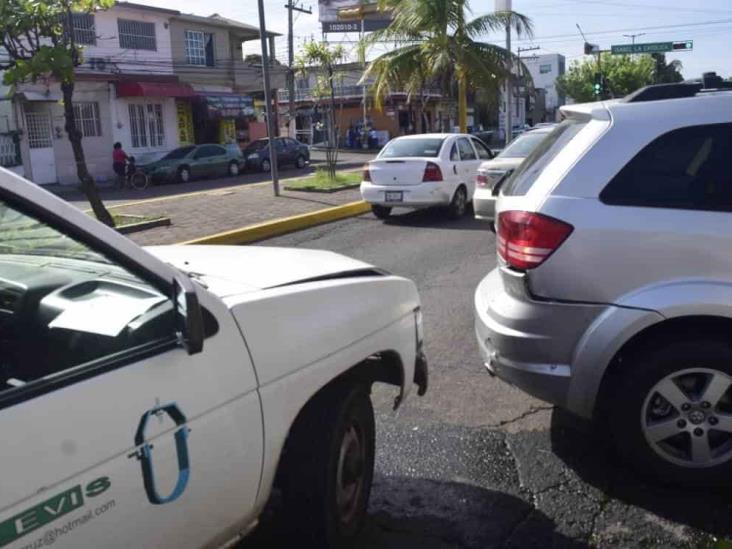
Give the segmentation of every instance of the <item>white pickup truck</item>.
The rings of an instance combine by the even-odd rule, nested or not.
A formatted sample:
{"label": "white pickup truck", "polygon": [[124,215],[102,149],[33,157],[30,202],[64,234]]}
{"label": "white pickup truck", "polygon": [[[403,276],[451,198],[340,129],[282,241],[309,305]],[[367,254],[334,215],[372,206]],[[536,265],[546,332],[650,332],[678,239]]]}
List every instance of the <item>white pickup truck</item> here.
{"label": "white pickup truck", "polygon": [[252,529],[275,487],[282,493],[283,525],[297,534],[304,546],[348,547],[365,517],[374,464],[374,417],[369,394],[374,381],[397,385],[396,407],[416,383],[422,395],[427,388],[427,366],[422,350],[422,327],[419,296],[412,282],[331,252],[249,247],[157,247],[146,250],[26,180],[0,168],[0,432],[3,472],[0,478],[0,547],[218,546],[231,542]]}

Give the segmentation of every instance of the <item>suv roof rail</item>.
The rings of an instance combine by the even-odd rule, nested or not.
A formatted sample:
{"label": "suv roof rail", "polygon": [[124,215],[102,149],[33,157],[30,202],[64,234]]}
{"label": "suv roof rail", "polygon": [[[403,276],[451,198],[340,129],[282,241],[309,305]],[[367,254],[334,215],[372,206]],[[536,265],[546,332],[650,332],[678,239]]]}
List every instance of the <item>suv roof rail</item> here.
{"label": "suv roof rail", "polygon": [[689,80],[680,83],[662,84],[646,86],[630,94],[624,98],[624,101],[629,103],[661,100],[693,97],[701,92],[707,92],[723,90],[728,90],[732,91],[732,82],[725,81],[714,72],[708,72],[703,74],[701,79]]}

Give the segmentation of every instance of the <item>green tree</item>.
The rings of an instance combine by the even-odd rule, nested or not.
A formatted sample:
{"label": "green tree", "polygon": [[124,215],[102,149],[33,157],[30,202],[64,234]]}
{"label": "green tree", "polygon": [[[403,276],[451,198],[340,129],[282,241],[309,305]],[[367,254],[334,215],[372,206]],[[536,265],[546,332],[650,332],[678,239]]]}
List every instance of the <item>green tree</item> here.
{"label": "green tree", "polygon": [[296,70],[303,75],[315,75],[315,82],[312,91],[313,96],[318,103],[327,106],[324,110],[327,118],[326,129],[326,164],[329,177],[335,181],[339,147],[339,131],[336,114],[337,105],[336,100],[336,89],[342,81],[342,72],[340,66],[346,58],[345,49],[339,45],[330,47],[327,43],[311,41],[305,44],[300,54],[296,60]]}
{"label": "green tree", "polygon": [[[679,72],[680,63],[676,61],[666,64],[664,55],[661,62],[649,55],[627,56],[620,56],[603,53],[600,61],[601,71],[605,77],[609,91],[612,97],[621,97],[633,92],[642,87],[659,82],[677,82],[683,79]],[[590,102],[598,99],[593,90],[595,75],[598,71],[597,59],[588,57],[582,61],[574,63],[566,73],[558,79],[557,84],[559,91],[578,102]]]}
{"label": "green tree", "polygon": [[0,0],[0,45],[7,53],[7,57],[0,64],[0,69],[5,69],[4,83],[9,86],[50,76],[59,83],[62,91],[65,123],[65,129],[73,151],[78,176],[82,188],[97,218],[108,226],[113,226],[113,219],[101,201],[96,185],[88,170],[82,145],[82,135],[76,123],[73,105],[75,78],[74,69],[82,63],[82,53],[74,38],[72,18],[76,13],[90,13],[96,10],[110,8],[115,0]]}
{"label": "green tree", "polygon": [[656,64],[655,69],[655,83],[675,83],[682,82],[684,79],[681,73],[682,65],[681,61],[675,60],[667,63],[665,54],[651,54]]}
{"label": "green tree", "polygon": [[468,20],[467,16],[470,12],[469,0],[380,0],[380,7],[393,12],[393,21],[388,28],[375,32],[365,39],[362,47],[366,48],[379,41],[393,42],[396,46],[372,61],[364,77],[374,77],[373,91],[378,101],[400,86],[412,94],[430,82],[441,81],[446,89],[451,80],[457,81],[458,121],[462,132],[467,130],[467,95],[469,89],[497,89],[498,84],[507,76],[511,63],[521,63],[502,47],[478,40],[489,31],[503,31],[509,24],[519,36],[533,36],[533,28],[530,18],[515,12],[493,13]]}

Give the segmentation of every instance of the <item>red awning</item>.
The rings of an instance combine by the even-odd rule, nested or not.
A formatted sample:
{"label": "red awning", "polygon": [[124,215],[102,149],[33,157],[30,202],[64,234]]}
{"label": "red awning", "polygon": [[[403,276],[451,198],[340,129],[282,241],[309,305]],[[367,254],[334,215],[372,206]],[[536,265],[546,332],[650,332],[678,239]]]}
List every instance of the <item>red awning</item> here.
{"label": "red awning", "polygon": [[193,97],[197,94],[188,84],[156,82],[117,82],[116,87],[118,97],[174,97],[178,98]]}

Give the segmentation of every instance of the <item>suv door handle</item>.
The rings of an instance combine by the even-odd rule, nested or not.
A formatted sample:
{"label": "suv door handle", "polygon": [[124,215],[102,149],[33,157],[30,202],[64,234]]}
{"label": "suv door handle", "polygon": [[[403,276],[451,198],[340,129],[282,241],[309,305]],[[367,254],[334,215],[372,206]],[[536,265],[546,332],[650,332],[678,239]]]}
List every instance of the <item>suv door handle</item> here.
{"label": "suv door handle", "polygon": [[456,176],[458,173],[457,169],[456,164],[453,164],[453,171]]}

